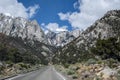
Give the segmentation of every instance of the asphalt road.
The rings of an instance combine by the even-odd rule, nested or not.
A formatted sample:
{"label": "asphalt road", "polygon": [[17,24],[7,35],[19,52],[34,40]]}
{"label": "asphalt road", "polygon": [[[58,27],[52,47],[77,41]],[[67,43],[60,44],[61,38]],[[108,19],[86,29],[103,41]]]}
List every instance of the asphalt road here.
{"label": "asphalt road", "polygon": [[49,66],[44,68],[43,68],[37,71],[31,72],[32,73],[22,74],[17,76],[9,79],[5,79],[8,80],[71,80],[69,79],[58,72],[57,72],[53,66]]}

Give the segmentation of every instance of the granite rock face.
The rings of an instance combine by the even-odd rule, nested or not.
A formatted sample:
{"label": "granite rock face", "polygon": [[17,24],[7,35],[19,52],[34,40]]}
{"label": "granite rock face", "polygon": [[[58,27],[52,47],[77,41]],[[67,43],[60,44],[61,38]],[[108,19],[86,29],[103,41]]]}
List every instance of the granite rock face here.
{"label": "granite rock face", "polygon": [[7,16],[1,13],[0,16],[0,33],[6,34],[6,35],[14,37],[19,37],[23,39],[23,40],[26,39],[31,41],[35,40],[34,41],[44,42],[42,43],[48,43],[46,37],[44,33],[38,24],[35,20],[31,21],[25,19],[20,17],[12,18],[14,17]]}

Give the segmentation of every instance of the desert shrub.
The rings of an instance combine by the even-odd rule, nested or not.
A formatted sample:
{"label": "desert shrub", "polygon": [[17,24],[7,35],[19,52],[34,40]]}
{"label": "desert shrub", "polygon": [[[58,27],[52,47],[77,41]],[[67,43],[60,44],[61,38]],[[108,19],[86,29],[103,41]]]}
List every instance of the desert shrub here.
{"label": "desert shrub", "polygon": [[18,50],[19,49],[13,48],[8,48],[7,46],[0,44],[0,61],[4,61],[8,64],[15,63],[20,63],[20,62],[32,64],[32,65],[39,64],[40,63],[40,59],[35,55],[29,52],[20,53]]}
{"label": "desert shrub", "polygon": [[88,65],[92,64],[96,64],[98,62],[94,59],[90,59],[86,62]]}
{"label": "desert shrub", "polygon": [[21,67],[22,68],[28,69],[30,67],[28,65],[23,63],[19,63],[19,64]]}
{"label": "desert shrub", "polygon": [[75,73],[75,71],[69,69],[68,71],[67,69],[67,74],[70,75],[76,74]]}
{"label": "desert shrub", "polygon": [[4,69],[4,67],[2,66],[0,66],[0,75]]}
{"label": "desert shrub", "polygon": [[69,69],[76,71],[78,67],[73,65],[69,66]]}
{"label": "desert shrub", "polygon": [[111,58],[112,59],[108,59],[107,62],[109,63],[107,63],[109,67],[113,68],[116,67],[117,67],[117,61]]}
{"label": "desert shrub", "polygon": [[107,59],[111,58],[116,59],[120,61],[120,55],[119,50],[120,52],[120,40],[119,39],[115,37],[110,37],[112,38],[105,39],[107,40],[103,39],[104,40],[98,39],[95,45],[96,46],[91,48],[91,52],[97,55],[101,56],[102,59]]}
{"label": "desert shrub", "polygon": [[102,60],[98,60],[97,63],[98,64],[102,64],[104,62]]}
{"label": "desert shrub", "polygon": [[120,76],[117,76],[117,80],[120,80]]}
{"label": "desert shrub", "polygon": [[103,79],[97,76],[96,76],[94,80],[103,80]]}
{"label": "desert shrub", "polygon": [[77,74],[73,74],[75,75],[72,75],[73,80],[74,79],[78,79],[78,75]]}
{"label": "desert shrub", "polygon": [[118,74],[120,74],[120,70],[118,70]]}
{"label": "desert shrub", "polygon": [[70,65],[71,64],[65,63],[64,66],[66,68],[68,68]]}

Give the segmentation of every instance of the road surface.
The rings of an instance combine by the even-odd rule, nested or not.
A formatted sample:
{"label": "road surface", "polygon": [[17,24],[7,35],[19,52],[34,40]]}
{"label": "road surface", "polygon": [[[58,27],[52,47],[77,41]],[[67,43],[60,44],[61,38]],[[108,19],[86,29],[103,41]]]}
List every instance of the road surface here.
{"label": "road surface", "polygon": [[47,67],[46,67],[37,71],[32,72],[30,73],[19,75],[15,77],[8,79],[5,80],[72,80],[70,79],[69,79],[64,76],[58,72],[57,72],[53,66],[49,66]]}

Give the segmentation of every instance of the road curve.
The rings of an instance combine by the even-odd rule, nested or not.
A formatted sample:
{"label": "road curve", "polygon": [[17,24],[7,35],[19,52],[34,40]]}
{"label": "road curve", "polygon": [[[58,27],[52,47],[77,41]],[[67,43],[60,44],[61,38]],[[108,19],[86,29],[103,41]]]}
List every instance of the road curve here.
{"label": "road curve", "polygon": [[46,67],[37,71],[36,71],[29,73],[21,75],[19,75],[15,77],[8,79],[5,80],[71,80],[67,78],[58,72],[57,72],[53,66],[49,66],[47,67]]}

